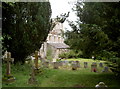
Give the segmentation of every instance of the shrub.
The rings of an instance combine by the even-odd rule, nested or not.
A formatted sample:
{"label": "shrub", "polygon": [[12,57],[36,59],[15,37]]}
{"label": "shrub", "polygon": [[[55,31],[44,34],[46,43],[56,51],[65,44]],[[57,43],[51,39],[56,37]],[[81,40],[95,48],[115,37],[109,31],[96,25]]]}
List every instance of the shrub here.
{"label": "shrub", "polygon": [[78,58],[82,57],[82,52],[81,51],[77,52],[76,52],[73,50],[70,51],[66,53],[61,53],[59,56],[59,58],[63,59],[66,58],[66,59],[71,58]]}

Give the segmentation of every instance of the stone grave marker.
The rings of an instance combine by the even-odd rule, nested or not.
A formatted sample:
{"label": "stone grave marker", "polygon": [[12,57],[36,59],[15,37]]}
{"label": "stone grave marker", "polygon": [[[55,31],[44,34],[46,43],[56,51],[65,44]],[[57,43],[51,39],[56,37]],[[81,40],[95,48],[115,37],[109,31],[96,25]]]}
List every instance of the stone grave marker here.
{"label": "stone grave marker", "polygon": [[75,61],[72,63],[72,70],[77,70],[78,67]]}
{"label": "stone grave marker", "polygon": [[63,61],[59,61],[59,66],[63,66]]}
{"label": "stone grave marker", "polygon": [[11,71],[10,63],[14,61],[14,58],[11,58],[11,53],[10,52],[6,52],[6,54],[4,55],[6,55],[4,59],[4,61],[6,61],[7,62],[6,67],[7,67],[6,70],[6,74],[3,78],[3,82],[10,83],[14,82],[15,81],[15,77],[12,76]]}
{"label": "stone grave marker", "polygon": [[47,61],[43,63],[43,65],[45,68],[49,68],[49,62]]}
{"label": "stone grave marker", "polygon": [[109,72],[109,69],[106,65],[102,71],[103,72]]}
{"label": "stone grave marker", "polygon": [[77,68],[80,68],[80,62],[78,61],[76,61]]}
{"label": "stone grave marker", "polygon": [[96,63],[92,63],[91,66],[91,72],[97,72],[97,64]]}
{"label": "stone grave marker", "polygon": [[59,62],[53,62],[53,67],[54,69],[58,69],[59,67]]}
{"label": "stone grave marker", "polygon": [[88,67],[88,63],[86,62],[84,62],[84,68],[87,68]]}
{"label": "stone grave marker", "polygon": [[103,67],[103,63],[99,63],[99,67]]}
{"label": "stone grave marker", "polygon": [[32,71],[30,75],[30,78],[28,80],[28,84],[37,84],[37,81],[35,77],[35,72],[34,67],[32,67]]}

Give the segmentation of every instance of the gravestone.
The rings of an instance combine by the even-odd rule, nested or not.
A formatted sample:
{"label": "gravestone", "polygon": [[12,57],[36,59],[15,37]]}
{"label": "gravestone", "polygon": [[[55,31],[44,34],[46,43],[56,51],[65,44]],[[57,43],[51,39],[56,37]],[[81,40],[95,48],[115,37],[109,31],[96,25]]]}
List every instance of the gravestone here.
{"label": "gravestone", "polygon": [[99,67],[103,67],[103,63],[99,63]]}
{"label": "gravestone", "polygon": [[59,67],[59,62],[53,62],[53,67],[54,69],[58,69]]}
{"label": "gravestone", "polygon": [[77,67],[75,60],[72,64],[72,70],[77,70],[78,66]]}
{"label": "gravestone", "polygon": [[80,62],[78,61],[76,61],[77,68],[80,68]]}
{"label": "gravestone", "polygon": [[107,66],[106,65],[102,71],[103,72],[109,72],[109,70]]}
{"label": "gravestone", "polygon": [[59,66],[63,66],[63,61],[59,61]]}
{"label": "gravestone", "polygon": [[48,63],[47,61],[43,63],[43,65],[45,68],[49,68],[49,61]]}
{"label": "gravestone", "polygon": [[28,84],[37,84],[37,81],[35,77],[35,72],[34,67],[32,67],[32,71],[30,75],[30,78],[28,80]]}
{"label": "gravestone", "polygon": [[3,79],[2,77],[3,82],[7,83],[11,83],[15,81],[15,77],[12,76],[11,71],[10,63],[14,61],[14,58],[11,58],[11,53],[10,52],[6,52],[6,54],[4,55],[6,55],[4,59],[4,61],[6,61],[7,62],[6,67],[7,67],[6,70],[6,75],[4,75]]}
{"label": "gravestone", "polygon": [[68,65],[69,61],[68,60],[64,60],[64,65]]}
{"label": "gravestone", "polygon": [[97,64],[96,63],[92,63],[91,66],[91,72],[97,72]]}
{"label": "gravestone", "polygon": [[86,62],[84,62],[84,68],[87,68],[88,67],[88,63]]}

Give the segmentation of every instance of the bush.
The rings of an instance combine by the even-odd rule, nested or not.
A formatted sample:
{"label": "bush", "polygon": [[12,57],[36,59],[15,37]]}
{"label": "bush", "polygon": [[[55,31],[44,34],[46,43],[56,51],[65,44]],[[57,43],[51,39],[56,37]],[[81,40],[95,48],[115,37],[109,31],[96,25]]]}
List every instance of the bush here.
{"label": "bush", "polygon": [[70,51],[66,53],[61,53],[59,56],[59,58],[63,59],[66,58],[66,59],[71,58],[78,58],[82,57],[82,52],[81,51],[77,52],[76,52],[73,50]]}

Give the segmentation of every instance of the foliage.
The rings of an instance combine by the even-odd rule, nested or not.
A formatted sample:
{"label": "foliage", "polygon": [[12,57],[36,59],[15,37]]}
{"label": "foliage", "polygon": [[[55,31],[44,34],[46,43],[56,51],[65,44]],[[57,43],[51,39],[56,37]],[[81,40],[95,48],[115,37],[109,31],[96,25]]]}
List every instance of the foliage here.
{"label": "foliage", "polygon": [[[83,53],[83,57],[87,57],[89,58],[93,55],[100,59],[112,61],[110,62],[116,62],[116,63],[119,67],[119,63],[115,60],[118,58],[120,58],[120,34],[119,36],[120,30],[120,6],[119,8],[120,2],[111,3],[101,2],[102,3],[96,2],[91,2],[93,3],[87,2],[82,2],[78,1],[76,4],[76,7],[72,10],[76,11],[76,14],[78,18],[75,24],[71,21],[68,22],[73,30],[71,31],[67,31],[66,34],[66,43],[70,45],[73,49],[81,50]],[[116,69],[117,71],[117,68]]]}
{"label": "foliage", "polygon": [[66,15],[66,13],[62,14],[59,15],[61,16],[57,16],[56,19],[58,22],[63,23],[65,22],[66,18],[70,17],[69,16],[69,12],[70,13],[69,11]]}
{"label": "foliage", "polygon": [[82,57],[82,52],[80,50],[78,53],[72,50],[71,51],[59,54],[59,57],[63,59],[66,58],[64,59],[73,58],[78,58]]}
{"label": "foliage", "polygon": [[19,2],[11,3],[7,3],[3,2],[2,5],[2,10],[3,18],[2,16],[3,31],[2,29],[3,35],[3,50],[5,50],[10,51],[15,60],[15,63],[19,61],[23,62],[23,63],[25,62],[25,58],[29,55],[33,53],[40,48],[42,43],[46,40],[48,34],[51,26],[50,20],[51,14],[51,7],[49,2],[23,2],[17,3]]}

